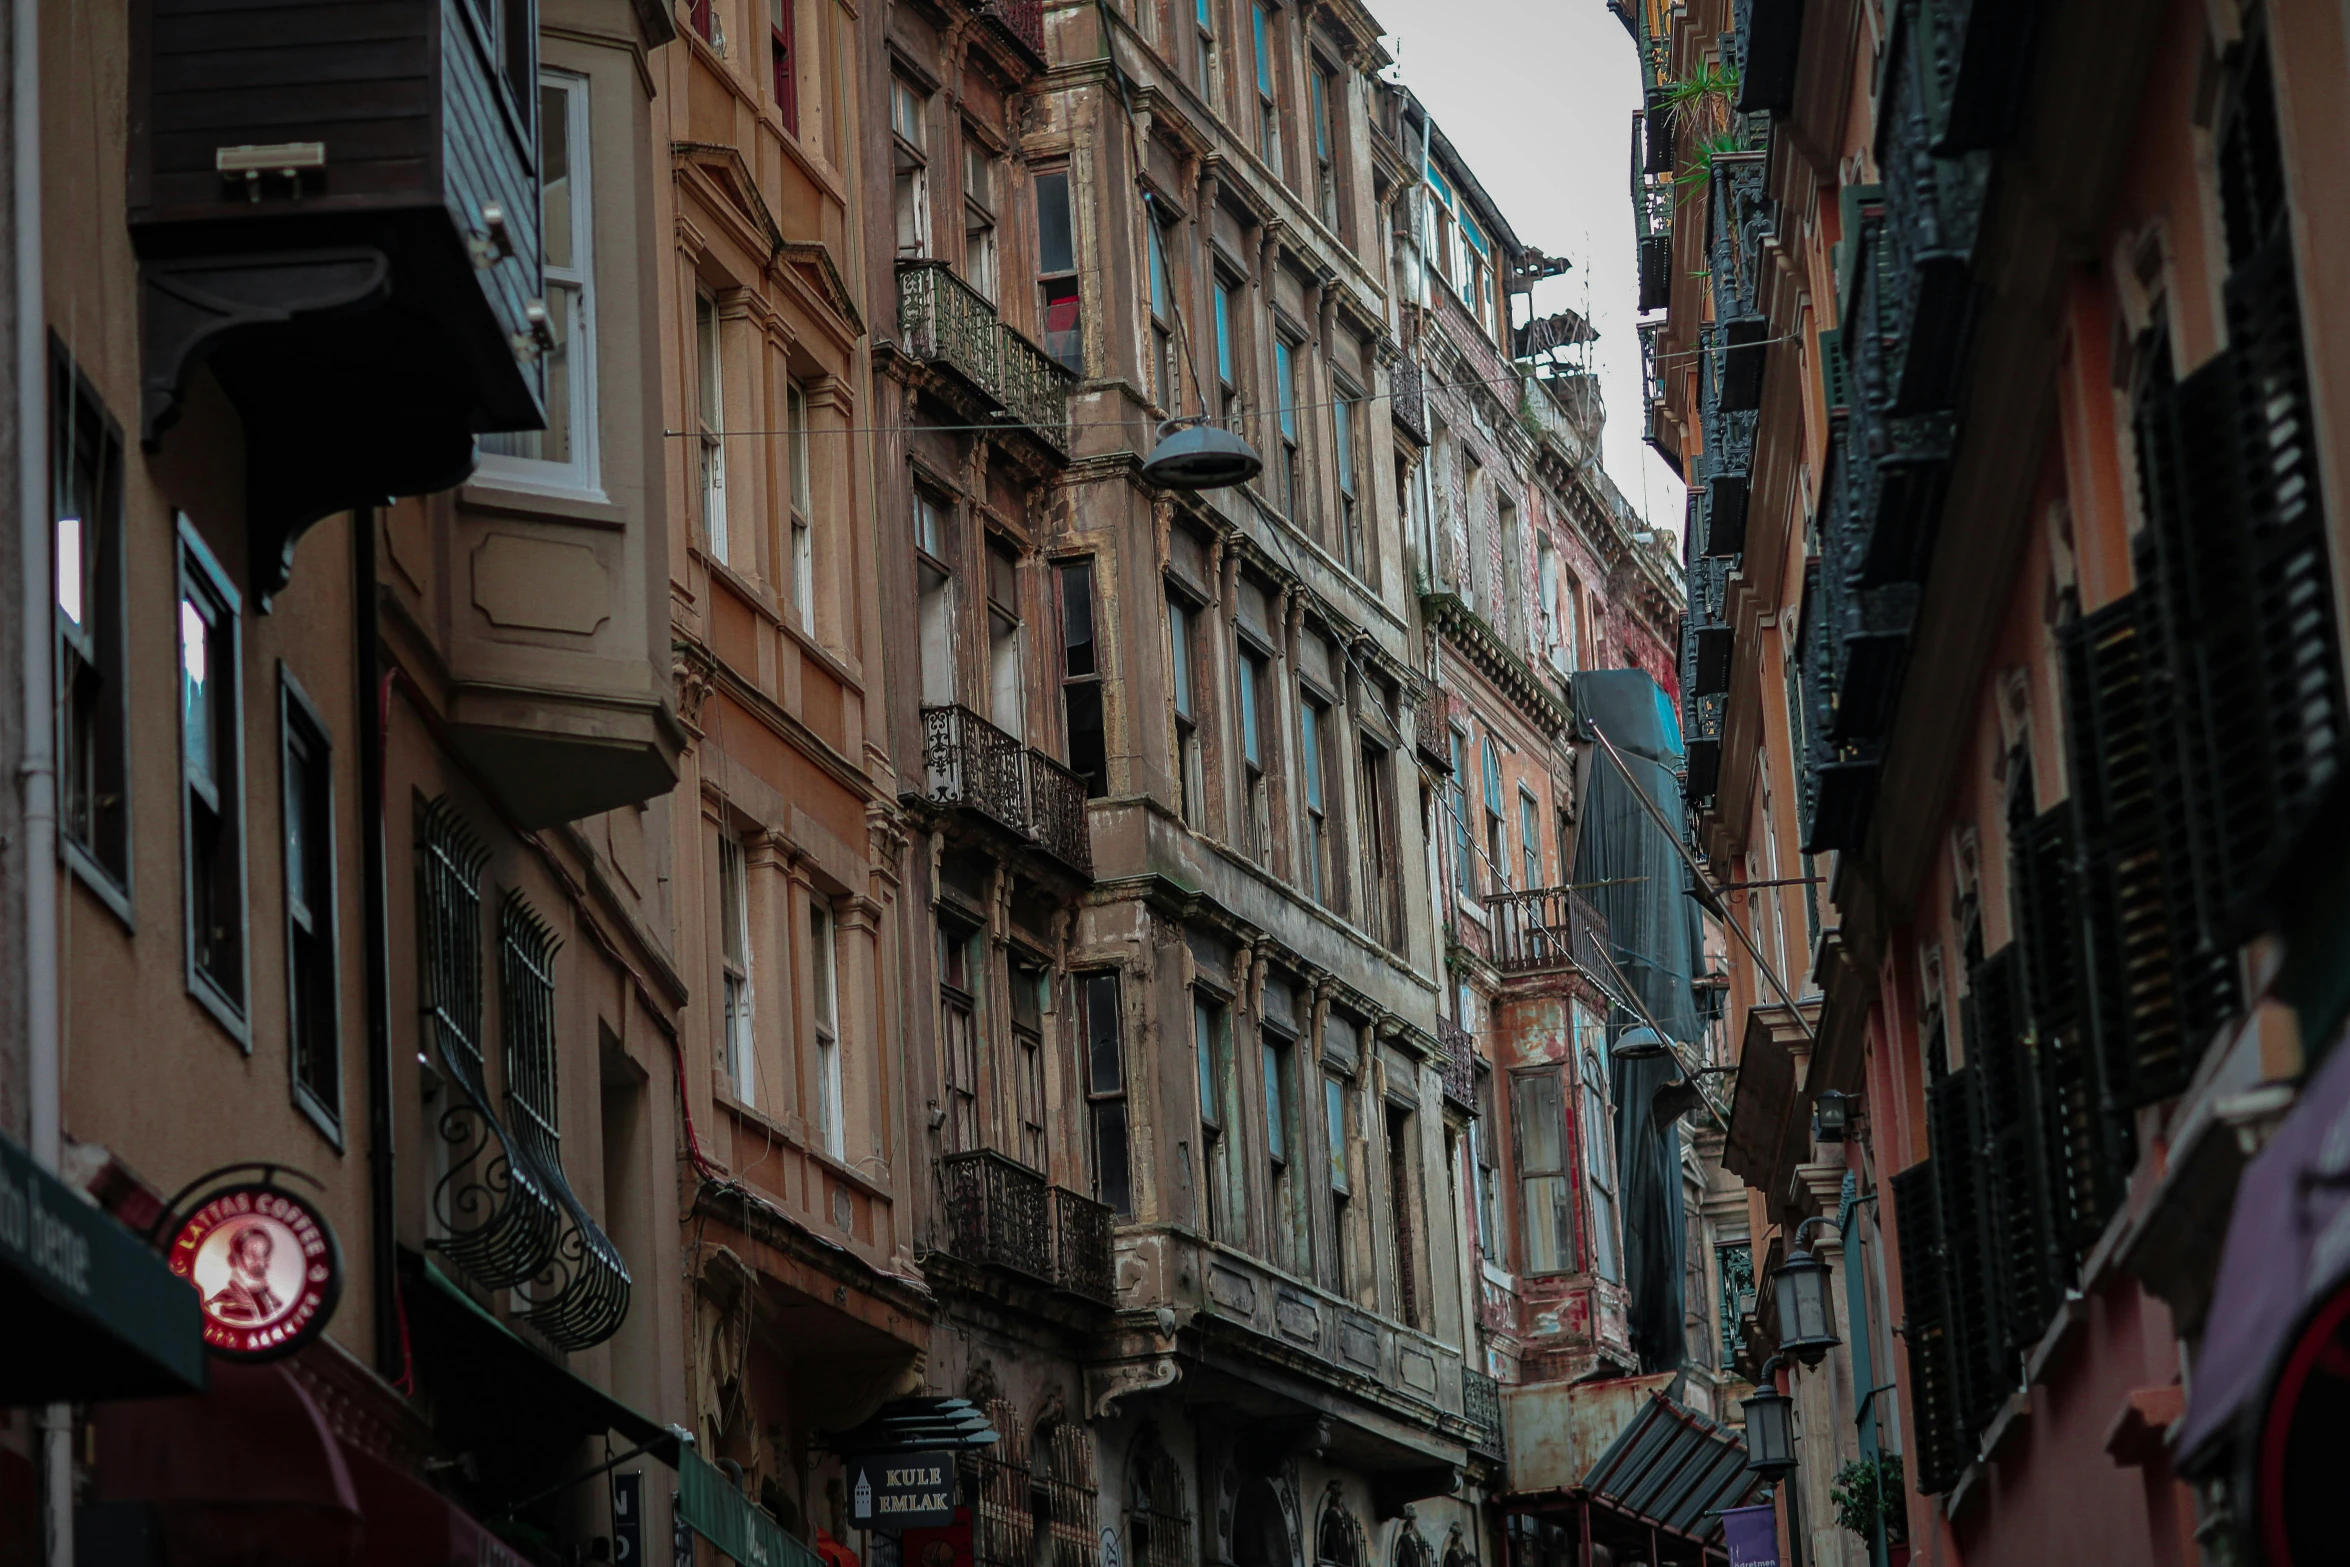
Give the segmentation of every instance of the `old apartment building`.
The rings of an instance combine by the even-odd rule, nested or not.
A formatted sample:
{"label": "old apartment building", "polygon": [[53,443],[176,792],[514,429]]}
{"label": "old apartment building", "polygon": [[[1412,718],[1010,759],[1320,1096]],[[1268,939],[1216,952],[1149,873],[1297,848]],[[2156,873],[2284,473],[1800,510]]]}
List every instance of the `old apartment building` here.
{"label": "old apartment building", "polygon": [[[1676,879],[1619,895],[1587,822],[1604,726],[1658,795],[1675,789],[1673,536],[1638,520],[1599,464],[1603,411],[1569,317],[1525,319],[1550,262],[1520,240],[1349,1],[420,0],[306,8],[284,37],[193,0],[149,7],[40,17],[46,622],[60,713],[53,1045],[56,1194],[146,1281],[151,1319],[107,1328],[138,1352],[9,1383],[11,1403],[92,1398],[7,1427],[0,1493],[101,1559],[227,1561],[265,1535],[293,1561],[573,1563],[634,1543],[713,1561],[1183,1567],[1531,1567],[1590,1545],[1719,1560],[1718,1507],[1749,1489],[1720,1388],[1703,1121],[1700,930]],[[232,1176],[303,1195],[341,1248],[324,1332],[287,1359],[204,1367],[185,1294],[143,1243]],[[881,1420],[963,1419],[956,1522],[918,1539],[863,1528],[854,1458]],[[1199,493],[1160,486],[1144,464],[1177,421],[1212,421],[1264,456],[1253,482]],[[1667,1517],[1646,1508],[1652,1452],[1719,1472]],[[1683,966],[1651,986],[1610,926],[1679,929]],[[1658,852],[1618,787],[1607,853]],[[1615,1050],[1660,1008],[1678,1055]]]}
{"label": "old apartment building", "polygon": [[[2350,39],[2336,10],[2287,0],[2062,9],[2025,28],[1993,8],[1899,3],[1621,6],[1652,92],[1634,188],[1655,252],[1651,437],[1682,461],[1694,495],[1683,684],[1697,840],[1731,894],[1730,1031],[1740,1056],[1725,1162],[1746,1184],[1758,1276],[1801,1247],[1832,1269],[1841,1343],[1824,1353],[1764,1295],[1744,1328],[1743,1371],[1783,1349],[1798,1443],[1778,1520],[1787,1543],[1817,1561],[2319,1560],[2332,1548],[2317,1365],[2345,1310],[2315,1191],[2341,1129],[2340,859],[2342,334],[2331,255],[2345,218],[2328,176]],[[1834,1526],[1833,1484],[1866,1496],[1859,1533]]]}

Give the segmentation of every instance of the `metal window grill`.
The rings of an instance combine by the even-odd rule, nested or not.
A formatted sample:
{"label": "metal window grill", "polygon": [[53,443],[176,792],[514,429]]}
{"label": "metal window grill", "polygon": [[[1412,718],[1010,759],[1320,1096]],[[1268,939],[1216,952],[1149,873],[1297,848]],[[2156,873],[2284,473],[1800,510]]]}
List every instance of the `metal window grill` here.
{"label": "metal window grill", "polygon": [[480,1041],[483,997],[479,878],[487,853],[443,797],[422,804],[416,822],[420,961],[424,1010],[442,1067],[455,1089],[440,1117],[440,1132],[449,1149],[449,1168],[434,1190],[431,1209],[439,1233],[430,1242],[475,1283],[492,1290],[517,1286],[540,1272],[554,1255],[560,1232],[560,1213],[493,1110]]}
{"label": "metal window grill", "polygon": [[982,1567],[1033,1567],[1035,1529],[1034,1488],[1030,1433],[1010,1401],[1000,1397],[985,1402],[989,1423],[1000,1437],[992,1449],[968,1450],[961,1459],[974,1480],[977,1500],[973,1521],[973,1560]]}
{"label": "metal window grill", "polygon": [[541,1186],[563,1211],[563,1230],[552,1255],[528,1283],[526,1318],[561,1349],[580,1350],[608,1339],[626,1318],[632,1282],[617,1248],[595,1222],[569,1184],[560,1159],[554,959],[560,943],[517,889],[509,891],[501,907],[501,1012],[505,1043],[507,1108],[523,1156]]}
{"label": "metal window grill", "polygon": [[1049,1509],[1050,1567],[1098,1567],[1101,1555],[1096,1454],[1094,1435],[1082,1422],[1064,1421],[1051,1427],[1045,1442],[1046,1471],[1041,1481]]}
{"label": "metal window grill", "polygon": [[1135,1567],[1193,1567],[1191,1519],[1186,1506],[1181,1472],[1153,1437],[1145,1437],[1134,1453],[1129,1472],[1128,1533]]}

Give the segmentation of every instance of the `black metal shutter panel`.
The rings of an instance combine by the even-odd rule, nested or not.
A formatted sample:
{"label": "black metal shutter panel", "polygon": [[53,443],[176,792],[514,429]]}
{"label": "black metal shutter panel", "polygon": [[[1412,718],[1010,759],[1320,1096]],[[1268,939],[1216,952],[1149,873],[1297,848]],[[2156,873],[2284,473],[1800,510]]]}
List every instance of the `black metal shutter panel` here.
{"label": "black metal shutter panel", "polygon": [[1955,1483],[1966,1462],[1954,1393],[1941,1247],[1935,1161],[1930,1158],[1891,1176],[1902,1283],[1905,1321],[1903,1331],[1909,1375],[1909,1440],[1915,1483],[1922,1494],[1946,1493]]}
{"label": "black metal shutter panel", "polygon": [[1962,1438],[1969,1438],[1989,1420],[2008,1390],[2000,1370],[1998,1301],[1985,1222],[1985,1206],[1970,1066],[1948,1075],[1927,1090],[1930,1154],[1944,1178],[1937,1181],[1943,1250],[1947,1331],[1951,1344],[1954,1402]]}
{"label": "black metal shutter panel", "polygon": [[2004,1362],[2011,1365],[2026,1355],[2047,1327],[2070,1279],[2057,1268],[2054,1251],[2051,1191],[2043,1132],[2036,1052],[2026,1028],[2021,952],[2013,941],[1978,965],[1969,982],[1976,1000],[1976,1039],[1970,1048],[1980,1108],[1983,1165],[1994,1260],[2001,1292]]}
{"label": "black metal shutter panel", "polygon": [[2237,816],[2233,793],[2221,802],[2232,808],[2221,839],[2228,852],[2226,895],[2231,916],[2243,921],[2289,864],[2295,842],[2318,813],[2341,768],[2346,720],[2338,627],[2290,233],[2282,227],[2258,256],[2238,267],[2224,288],[2235,375],[2235,448],[2241,454],[2244,539],[2229,541],[2241,550],[2249,578],[2244,609],[2253,636],[2241,651],[2248,666],[2242,677],[2265,732],[2249,751],[2247,774],[2257,768],[2263,788],[2247,797],[2267,809]]}
{"label": "black metal shutter panel", "polygon": [[2068,799],[2023,822],[2010,843],[2010,885],[2018,946],[2022,949],[2030,1018],[2042,1034],[2073,1025],[2081,1017],[2083,968],[2078,921],[2078,890],[2073,862],[2076,842],[2072,805]]}

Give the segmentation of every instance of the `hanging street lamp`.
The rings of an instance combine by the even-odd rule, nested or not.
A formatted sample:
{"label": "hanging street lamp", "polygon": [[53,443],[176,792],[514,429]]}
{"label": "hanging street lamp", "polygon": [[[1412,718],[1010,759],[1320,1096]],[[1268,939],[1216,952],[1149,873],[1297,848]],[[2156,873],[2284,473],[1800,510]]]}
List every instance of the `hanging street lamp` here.
{"label": "hanging street lamp", "polygon": [[1804,1246],[1804,1234],[1811,1226],[1830,1222],[1821,1216],[1804,1220],[1795,1230],[1790,1253],[1772,1273],[1780,1331],[1779,1352],[1814,1367],[1840,1342],[1836,1334],[1830,1291],[1831,1268]]}
{"label": "hanging street lamp", "polygon": [[1169,420],[1160,426],[1160,438],[1140,471],[1145,482],[1159,488],[1186,491],[1208,490],[1244,484],[1258,475],[1264,466],[1261,456],[1241,437],[1197,418]]}
{"label": "hanging street lamp", "polygon": [[1775,1354],[1760,1369],[1755,1390],[1743,1403],[1748,1470],[1768,1480],[1778,1481],[1796,1468],[1793,1444],[1791,1412],[1792,1400],[1776,1386],[1776,1372],[1783,1360]]}
{"label": "hanging street lamp", "polygon": [[1858,1110],[1858,1097],[1828,1088],[1815,1096],[1815,1138],[1821,1142],[1843,1142]]}

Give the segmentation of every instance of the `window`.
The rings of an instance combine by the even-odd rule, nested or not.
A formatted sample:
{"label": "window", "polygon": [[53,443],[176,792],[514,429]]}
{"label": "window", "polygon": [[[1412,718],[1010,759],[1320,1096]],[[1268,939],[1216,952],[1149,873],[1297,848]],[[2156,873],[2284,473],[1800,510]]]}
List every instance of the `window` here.
{"label": "window", "polygon": [[1152,337],[1152,358],[1150,373],[1154,395],[1160,408],[1170,413],[1177,412],[1180,398],[1180,366],[1178,356],[1173,282],[1169,263],[1165,225],[1160,220],[1155,201],[1146,202],[1146,239]]}
{"label": "window", "polygon": [[482,435],[480,445],[488,474],[521,482],[593,491],[599,487],[596,439],[591,193],[587,156],[589,140],[587,80],[576,75],[547,73],[540,80],[541,219],[545,296],[553,342],[540,359],[545,375],[545,429]]}
{"label": "window", "polygon": [[1419,1202],[1417,1119],[1410,1109],[1390,1103],[1386,1108],[1389,1200],[1393,1246],[1391,1261],[1397,1293],[1398,1316],[1408,1327],[1422,1327],[1418,1234]]}
{"label": "window", "polygon": [[700,456],[700,507],[706,546],[714,560],[729,561],[729,533],[726,509],[723,392],[719,311],[716,300],[708,291],[696,292],[696,410]]}
{"label": "window", "polygon": [[60,349],[53,357],[50,474],[55,552],[60,830],[70,861],[126,914],[130,884],[122,501],[122,432]]}
{"label": "window", "polygon": [[246,1009],[244,797],[242,732],[240,599],[221,568],[183,515],[178,528],[179,607],[178,616],[186,939],[189,988],[242,1040]]}
{"label": "window", "polygon": [[942,1019],[942,1107],[948,1153],[970,1152],[982,1146],[978,1099],[980,1082],[976,934],[966,926],[942,917],[939,923],[939,966]]}
{"label": "window", "polygon": [[1466,790],[1465,735],[1456,729],[1449,732],[1451,772],[1447,790],[1448,811],[1452,819],[1451,823],[1454,854],[1454,879],[1456,892],[1462,899],[1475,899],[1477,883],[1473,863],[1473,838],[1470,828]]}
{"label": "window", "polygon": [[1261,1034],[1265,1100],[1265,1152],[1267,1161],[1269,1205],[1273,1228],[1271,1254],[1275,1264],[1296,1273],[1305,1269],[1310,1255],[1299,1183],[1291,1174],[1298,1147],[1295,1041],[1288,1035],[1266,1027]]}
{"label": "window", "polygon": [[1292,519],[1302,523],[1306,517],[1307,490],[1303,474],[1295,382],[1295,347],[1286,339],[1276,339],[1274,351],[1276,389],[1282,450],[1279,478],[1280,486],[1279,503]]}
{"label": "window", "polygon": [[1328,1286],[1343,1295],[1351,1294],[1348,1246],[1351,1194],[1351,1152],[1347,1117],[1348,1085],[1336,1075],[1324,1076],[1324,1128],[1328,1167],[1327,1180],[1332,1200],[1331,1214],[1332,1238]]}
{"label": "window", "polygon": [[1498,748],[1489,733],[1482,744],[1483,796],[1485,835],[1485,859],[1488,875],[1493,878],[1495,891],[1502,890],[1509,862],[1504,839],[1504,803],[1502,777]]}
{"label": "window", "polygon": [[773,95],[786,129],[795,136],[799,133],[796,69],[795,0],[768,0],[770,28],[770,59]]}
{"label": "window", "polygon": [[1228,427],[1239,414],[1240,388],[1234,333],[1232,292],[1234,285],[1219,273],[1214,282],[1214,326],[1216,359],[1220,396],[1219,414]]}
{"label": "window", "polygon": [[693,31],[723,56],[725,43],[723,27],[718,16],[718,0],[688,0],[689,22]]}
{"label": "window", "polygon": [[785,403],[785,455],[789,467],[788,484],[790,527],[791,599],[799,615],[803,631],[812,635],[815,629],[814,570],[812,543],[812,498],[807,395],[802,385],[795,381],[787,385]]}
{"label": "window", "polygon": [[1573,672],[1572,655],[1563,638],[1560,609],[1562,589],[1557,552],[1547,535],[1537,539],[1537,588],[1539,603],[1538,637],[1541,645],[1539,650],[1556,672],[1563,675]]}
{"label": "window", "polygon": [[1010,978],[1014,1077],[1019,1160],[1033,1170],[1042,1171],[1049,1169],[1046,1124],[1048,1101],[1042,1014],[1042,1002],[1047,979],[1043,970],[1026,964],[1014,964]]}
{"label": "window", "polygon": [[1037,174],[1034,187],[1037,211],[1038,251],[1037,272],[1045,350],[1072,373],[1084,374],[1084,355],[1081,307],[1069,170],[1064,169]]}
{"label": "window", "polygon": [[996,725],[1010,734],[1024,737],[1024,628],[1019,605],[1017,558],[1005,545],[991,539],[987,553],[990,688],[991,716]]}
{"label": "window", "polygon": [[1453,275],[1462,299],[1475,320],[1491,334],[1493,327],[1492,316],[1490,246],[1473,216],[1464,209],[1459,214],[1459,233],[1462,243],[1457,272]]}
{"label": "window", "polygon": [[1090,1119],[1095,1198],[1121,1217],[1130,1217],[1134,1211],[1129,1154],[1126,1084],[1123,1062],[1119,983],[1114,972],[1082,975],[1077,979],[1086,1034],[1088,1115]]}
{"label": "window", "polygon": [[991,302],[996,299],[998,284],[998,256],[994,188],[994,158],[990,149],[976,140],[967,139],[964,144],[964,194],[965,216],[964,277],[976,291]]}
{"label": "window", "polygon": [[1212,112],[1215,106],[1214,79],[1216,39],[1212,8],[1213,0],[1194,0],[1196,31],[1196,87],[1201,98],[1206,101]]}
{"label": "window", "polygon": [[1253,15],[1255,70],[1257,91],[1258,153],[1277,177],[1282,173],[1280,133],[1272,58],[1272,32],[1274,25],[1264,0],[1254,0]]}
{"label": "window", "polygon": [[809,910],[812,1008],[816,1056],[817,1133],[822,1150],[836,1159],[846,1157],[846,1126],[838,1009],[838,956],[837,927],[830,908],[823,901],[811,899]]}
{"label": "window", "polygon": [[1088,558],[1061,564],[1057,569],[1061,607],[1063,712],[1067,743],[1066,758],[1069,768],[1085,780],[1088,798],[1101,798],[1107,795],[1106,743],[1102,681],[1094,597],[1094,562]]}
{"label": "window", "polygon": [[1539,803],[1533,794],[1521,786],[1519,793],[1520,845],[1523,868],[1522,888],[1530,890],[1544,885]]}
{"label": "window", "polygon": [[1211,1238],[1231,1241],[1238,1226],[1229,1169],[1228,1118],[1231,1042],[1228,1009],[1203,993],[1195,993],[1194,1034],[1200,1111],[1204,1217]]}
{"label": "window", "polygon": [[1388,749],[1367,738],[1361,743],[1359,788],[1360,834],[1366,926],[1377,939],[1400,951],[1402,944],[1401,892],[1395,836],[1395,815],[1392,794],[1392,767]]}
{"label": "window", "polygon": [[1175,732],[1175,762],[1181,815],[1187,824],[1196,829],[1204,825],[1204,791],[1194,669],[1196,638],[1193,607],[1179,595],[1170,592],[1167,599],[1170,651],[1169,677]]}
{"label": "window", "polygon": [[1246,828],[1244,850],[1261,864],[1269,856],[1271,845],[1266,735],[1267,727],[1263,708],[1269,680],[1268,659],[1250,644],[1242,642],[1236,661]]}
{"label": "window", "polygon": [[890,89],[890,115],[893,155],[893,207],[897,255],[902,259],[927,257],[932,254],[927,139],[928,94],[904,77],[892,75]]}
{"label": "window", "polygon": [[1500,568],[1495,585],[1495,597],[1503,631],[1514,646],[1525,647],[1528,636],[1525,620],[1523,578],[1523,548],[1518,507],[1506,495],[1497,497],[1497,531],[1500,547]]}
{"label": "window", "polygon": [[1499,1228],[1495,1200],[1497,1177],[1493,1145],[1493,1081],[1490,1073],[1476,1073],[1476,1095],[1477,1113],[1470,1124],[1477,1234],[1481,1256],[1497,1266],[1506,1266],[1506,1257]]}
{"label": "window", "polygon": [[1453,253],[1455,238],[1453,214],[1457,206],[1457,199],[1444,175],[1432,164],[1427,171],[1427,182],[1432,199],[1426,205],[1429,229],[1424,237],[1424,249],[1431,272],[1449,282],[1459,278],[1458,263]]}
{"label": "window", "polygon": [[1334,897],[1330,859],[1329,811],[1325,788],[1326,755],[1325,749],[1329,718],[1329,707],[1310,697],[1301,697],[1299,712],[1300,730],[1300,765],[1305,813],[1304,884],[1310,896],[1318,903],[1333,907]]}
{"label": "window", "polygon": [[323,721],[290,672],[280,665],[280,693],[283,866],[286,924],[289,1064],[295,1101],[340,1142],[341,1110],[338,949],[332,751]]}
{"label": "window", "polygon": [[745,856],[740,839],[725,833],[718,840],[719,921],[722,992],[722,1065],[737,1100],[746,1105],[756,1105],[756,1069]]}
{"label": "window", "polygon": [[950,706],[956,702],[954,583],[948,537],[950,510],[947,502],[918,485],[913,492],[913,528],[917,554],[918,614],[923,705],[930,707]]}
{"label": "window", "polygon": [[1317,208],[1324,222],[1334,230],[1339,227],[1340,217],[1335,106],[1338,90],[1334,73],[1318,59],[1313,62],[1310,75],[1311,85]]}
{"label": "window", "polygon": [[1551,1070],[1514,1076],[1512,1080],[1512,1104],[1521,1200],[1521,1268],[1528,1274],[1563,1272],[1570,1268],[1573,1254],[1573,1212],[1567,1166],[1564,1104],[1560,1074]]}
{"label": "window", "polygon": [[1590,1196],[1592,1231],[1591,1270],[1607,1280],[1620,1281],[1622,1272],[1619,1260],[1616,1191],[1617,1172],[1607,1098],[1607,1081],[1600,1048],[1605,1038],[1605,1025],[1578,1002],[1572,1004],[1573,1035],[1581,1046],[1581,1077],[1583,1161]]}
{"label": "window", "polygon": [[1342,386],[1336,389],[1332,412],[1340,511],[1340,545],[1347,568],[1361,578],[1369,569],[1362,532],[1356,435],[1360,406],[1358,394]]}

